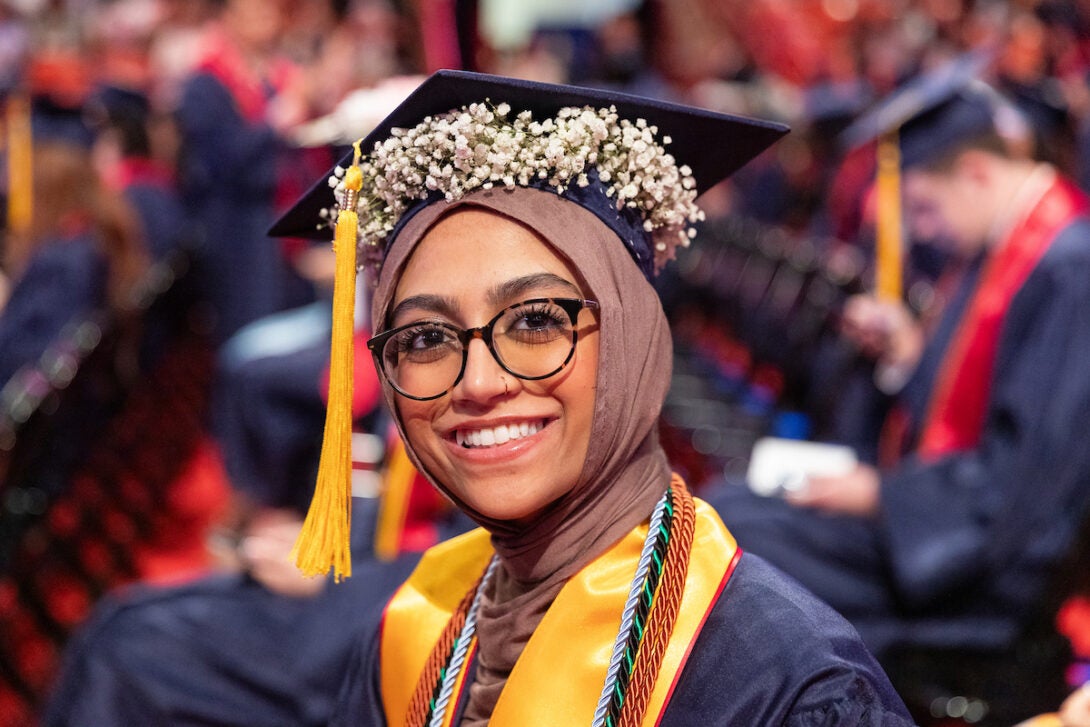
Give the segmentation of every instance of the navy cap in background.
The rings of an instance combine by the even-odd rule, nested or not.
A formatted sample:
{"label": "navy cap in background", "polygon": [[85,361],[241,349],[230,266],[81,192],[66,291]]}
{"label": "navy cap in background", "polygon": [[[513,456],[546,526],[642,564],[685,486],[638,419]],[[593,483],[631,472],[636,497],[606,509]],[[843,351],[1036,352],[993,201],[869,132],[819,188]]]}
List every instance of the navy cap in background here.
{"label": "navy cap in background", "polygon": [[841,137],[841,145],[847,151],[871,142],[894,132],[898,133],[902,167],[906,168],[938,160],[962,142],[987,133],[1000,132],[1004,115],[1018,114],[1014,105],[981,79],[992,59],[989,52],[977,52],[964,55],[930,72],[916,77],[865,113],[845,130]]}
{"label": "navy cap in background", "polygon": [[50,142],[63,142],[88,150],[94,142],[95,135],[85,116],[83,107],[59,103],[50,97],[42,95],[31,98],[31,132],[34,143]]}

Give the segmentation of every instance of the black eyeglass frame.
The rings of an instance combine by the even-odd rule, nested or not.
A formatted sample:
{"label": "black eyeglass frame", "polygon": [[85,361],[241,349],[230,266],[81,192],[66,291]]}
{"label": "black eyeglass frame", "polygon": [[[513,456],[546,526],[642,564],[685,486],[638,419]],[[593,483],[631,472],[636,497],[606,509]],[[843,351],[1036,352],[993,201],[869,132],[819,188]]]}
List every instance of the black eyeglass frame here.
{"label": "black eyeglass frame", "polygon": [[[573,357],[578,340],[577,319],[581,309],[599,309],[598,301],[582,299],[541,297],[521,301],[503,308],[487,323],[482,326],[466,329],[441,321],[415,321],[380,333],[367,340],[367,346],[372,354],[377,369],[397,393],[407,398],[418,401],[428,401],[440,398],[454,389],[462,379],[468,359],[469,343],[478,336],[486,345],[492,357],[504,371],[520,379],[530,381],[542,380],[555,375],[565,368]],[[527,376],[514,371],[501,359],[494,346],[493,339],[493,326],[509,311],[525,306],[547,302],[560,307],[568,316],[572,326],[572,337],[569,353],[561,364],[546,374],[535,376]],[[418,326],[424,323],[439,326],[452,332],[462,345],[462,359],[459,372],[450,386],[439,394],[423,397],[408,394],[400,388],[387,373],[382,359],[382,352],[389,338],[404,330]]]}

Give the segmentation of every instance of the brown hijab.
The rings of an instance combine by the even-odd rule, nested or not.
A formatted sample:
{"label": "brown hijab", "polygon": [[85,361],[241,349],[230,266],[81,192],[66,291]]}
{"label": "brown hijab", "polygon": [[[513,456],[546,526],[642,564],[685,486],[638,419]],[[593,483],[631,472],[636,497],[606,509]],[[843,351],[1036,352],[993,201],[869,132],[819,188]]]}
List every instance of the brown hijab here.
{"label": "brown hijab", "polygon": [[[392,242],[378,280],[372,307],[374,331],[384,330],[400,274],[418,242],[442,216],[463,205],[480,206],[511,218],[534,231],[575,267],[591,290],[583,292],[599,302],[600,338],[597,390],[589,447],[578,482],[528,526],[490,519],[454,498],[443,483],[422,469],[431,481],[489,533],[502,565],[484,593],[478,617],[478,665],[463,725],[486,725],[509,673],[530,636],[566,580],[649,516],[668,485],[671,471],[658,439],[657,420],[670,383],[672,346],[669,329],[657,295],[616,234],[588,210],[551,192],[526,188],[479,190],[458,201],[433,203],[408,220]],[[395,394],[384,381],[384,394],[404,436]],[[409,456],[418,468],[422,466],[406,438]]]}

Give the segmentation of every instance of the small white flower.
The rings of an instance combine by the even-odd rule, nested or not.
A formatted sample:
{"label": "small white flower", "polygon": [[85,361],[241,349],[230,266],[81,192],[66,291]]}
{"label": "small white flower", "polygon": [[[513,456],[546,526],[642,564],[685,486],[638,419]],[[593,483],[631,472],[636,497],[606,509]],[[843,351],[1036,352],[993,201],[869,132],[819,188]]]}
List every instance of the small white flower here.
{"label": "small white flower", "polygon": [[[618,209],[630,208],[642,216],[644,230],[651,235],[656,252],[654,266],[658,271],[696,232],[688,226],[703,219],[703,213],[695,204],[695,182],[688,166],[678,167],[673,156],[665,152],[669,136],[656,143],[657,128],[641,120],[620,119],[614,107],[594,109],[589,107],[561,109],[553,119],[535,120],[527,110],[508,120],[512,108],[504,102],[494,107],[488,101],[429,118],[412,128],[392,130],[389,138],[375,144],[371,153],[359,166],[364,179],[359,227],[361,263],[375,273],[381,262],[383,243],[404,213],[417,201],[436,191],[452,201],[475,189],[491,189],[496,184],[530,186],[535,179],[544,181],[560,195],[575,185],[582,187],[589,185],[588,167],[594,167],[606,195],[613,199]],[[344,199],[343,178],[346,170],[338,165],[328,182],[339,205]],[[322,211],[323,219],[330,220],[337,208]]]}

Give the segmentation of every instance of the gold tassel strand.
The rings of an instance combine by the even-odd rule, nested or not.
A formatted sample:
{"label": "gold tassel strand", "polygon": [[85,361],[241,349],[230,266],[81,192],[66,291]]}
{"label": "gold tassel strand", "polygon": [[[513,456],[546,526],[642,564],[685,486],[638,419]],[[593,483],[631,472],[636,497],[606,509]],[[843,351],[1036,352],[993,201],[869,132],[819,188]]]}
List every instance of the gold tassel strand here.
{"label": "gold tassel strand", "polygon": [[876,295],[881,300],[892,302],[902,300],[902,255],[900,169],[900,154],[897,133],[893,132],[882,137],[879,142],[877,152],[876,275]]}
{"label": "gold tassel strand", "polygon": [[8,227],[14,233],[22,235],[28,233],[32,224],[33,206],[33,167],[31,117],[30,104],[25,96],[14,94],[8,97],[6,112],[6,143],[8,155]]}
{"label": "gold tassel strand", "polygon": [[325,575],[332,566],[337,583],[351,575],[350,539],[352,399],[354,371],[354,307],[357,265],[356,260],[358,215],[356,208],[362,177],[359,167],[360,148],[357,141],[353,163],[345,175],[345,199],[337,219],[334,241],[335,263],[329,389],[324,436],[315,491],[302,529],[291,553],[297,566],[307,576]]}
{"label": "gold tassel strand", "polygon": [[400,539],[405,526],[416,470],[409,459],[402,440],[398,438],[391,446],[391,451],[383,482],[374,545],[375,554],[381,561],[392,561],[400,554]]}

